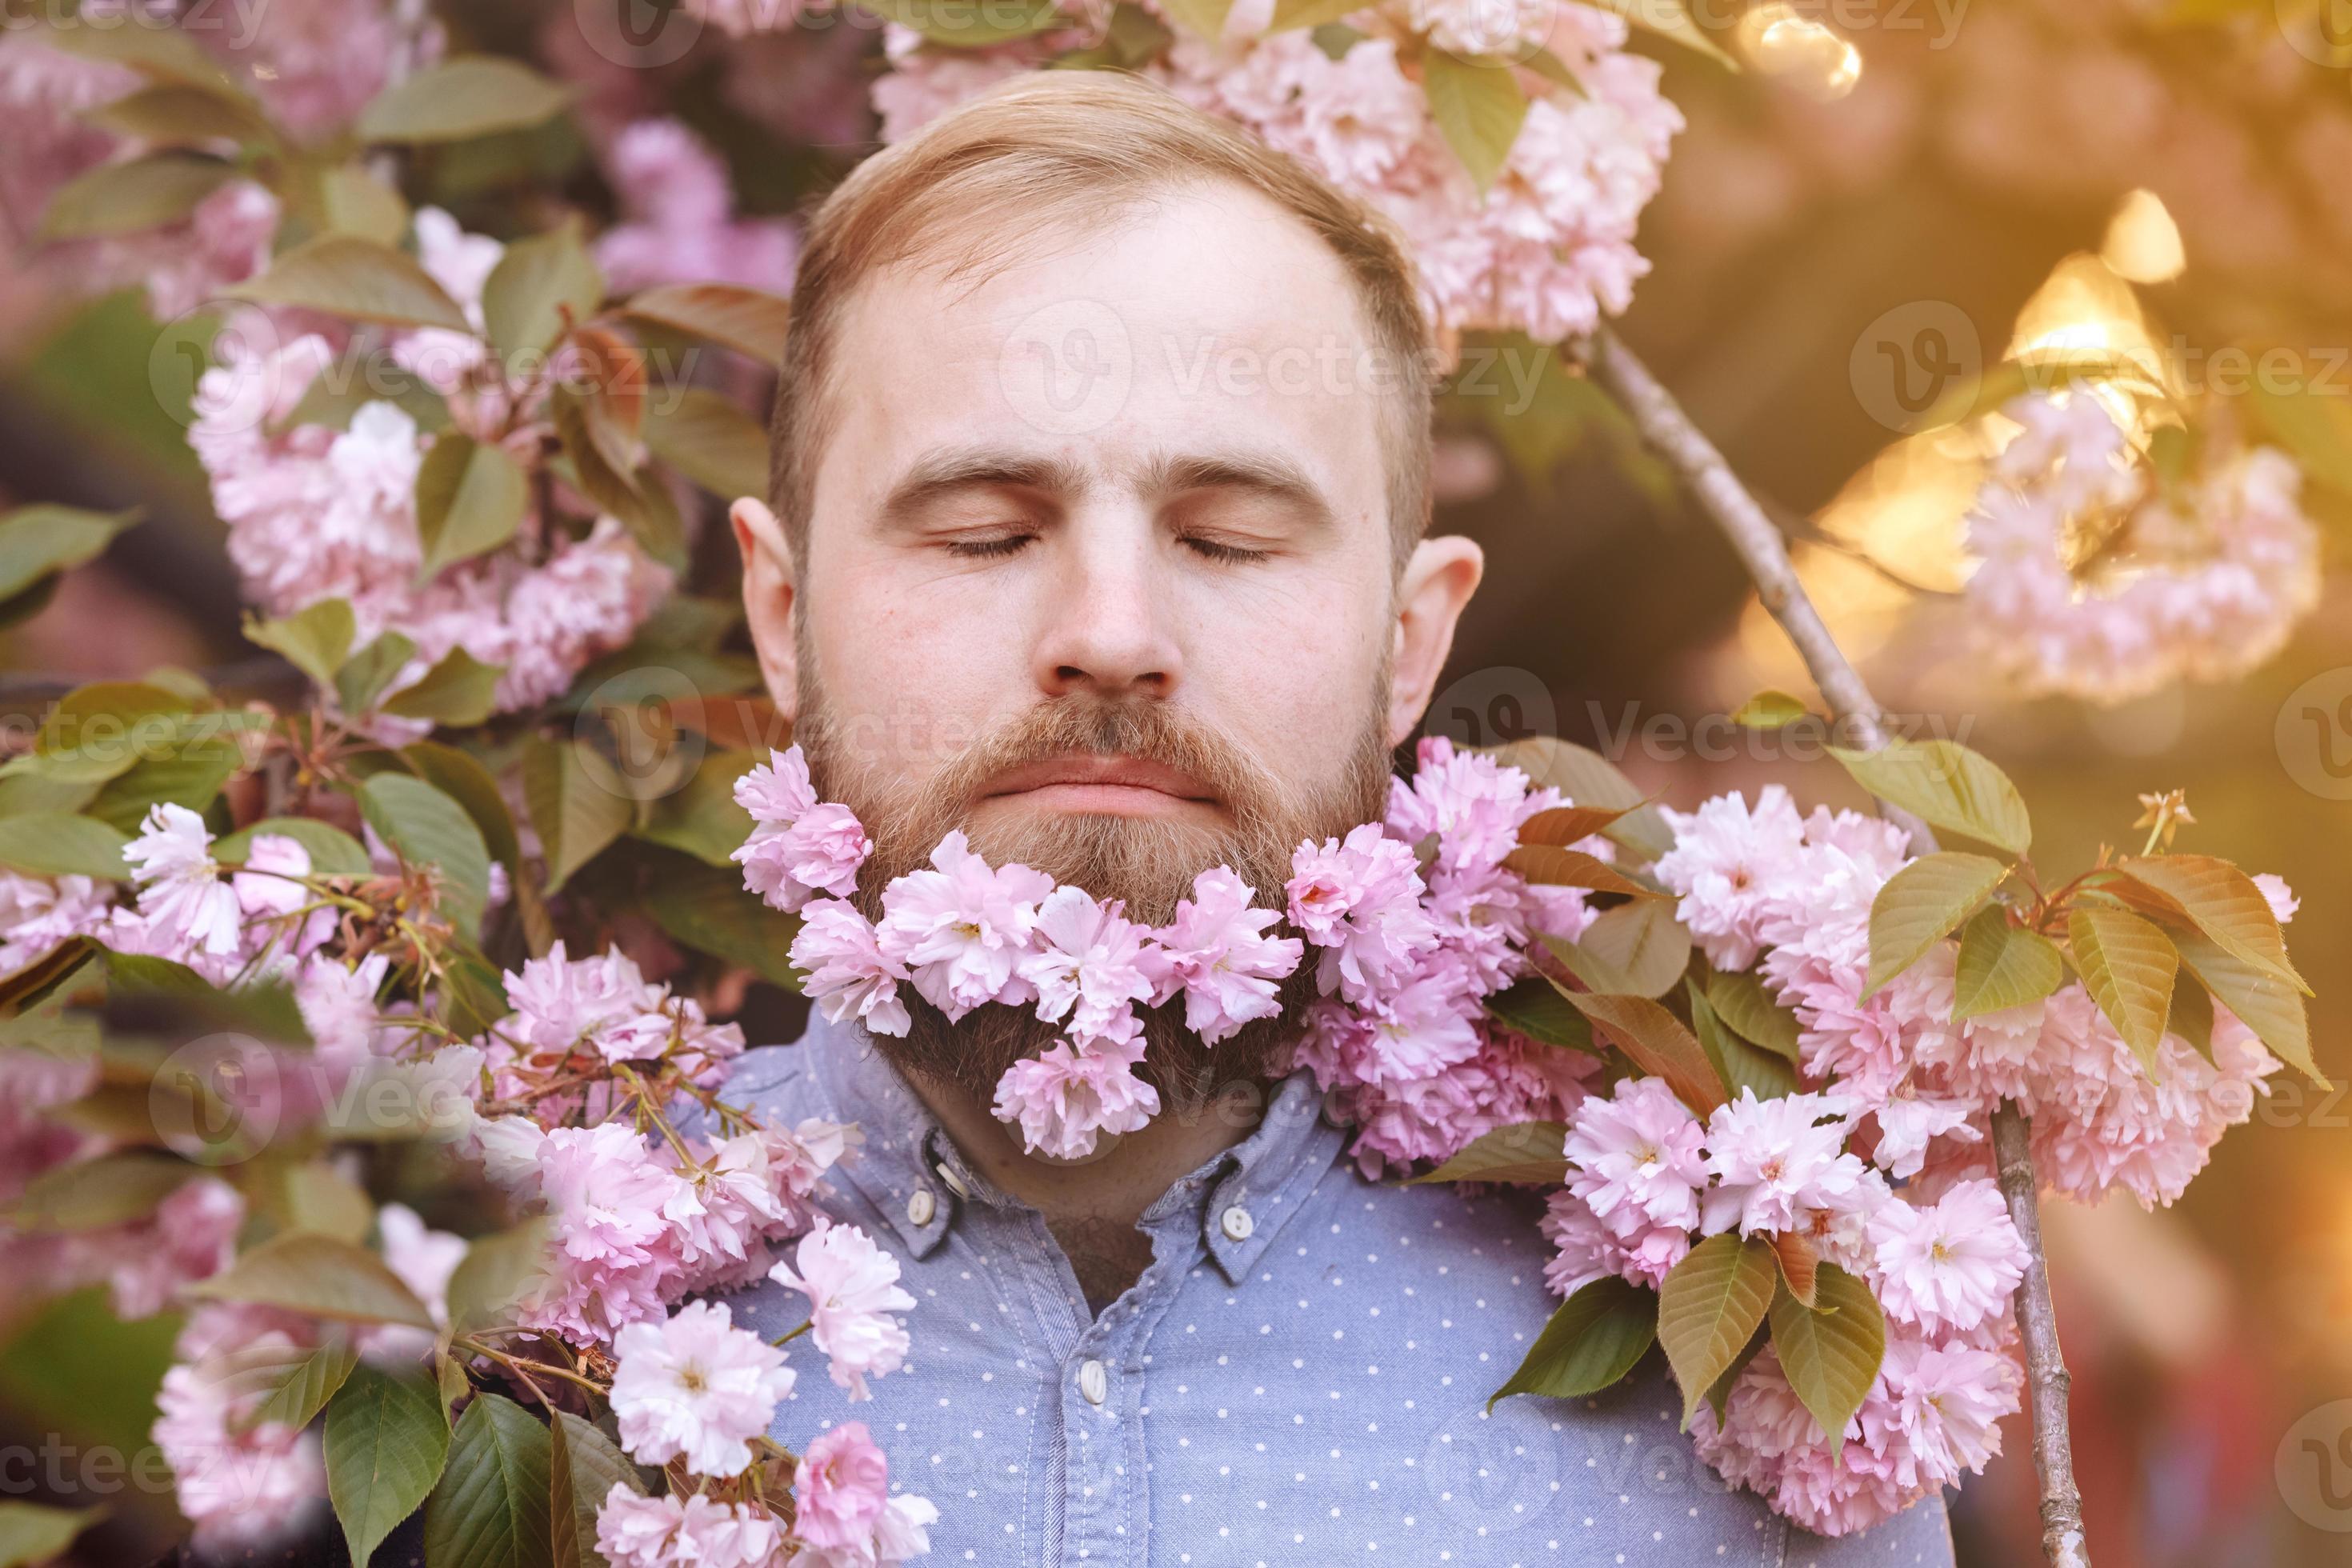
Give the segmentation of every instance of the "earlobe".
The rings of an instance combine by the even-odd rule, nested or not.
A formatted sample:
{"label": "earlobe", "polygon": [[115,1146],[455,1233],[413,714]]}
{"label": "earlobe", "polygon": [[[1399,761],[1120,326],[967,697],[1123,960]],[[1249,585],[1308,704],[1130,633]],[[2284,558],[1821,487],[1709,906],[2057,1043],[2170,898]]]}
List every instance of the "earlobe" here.
{"label": "earlobe", "polygon": [[1435,682],[1445,666],[1457,622],[1483,576],[1483,552],[1476,543],[1462,536],[1426,538],[1416,549],[1399,581],[1388,721],[1390,745],[1400,744],[1413,732],[1433,695]]}
{"label": "earlobe", "polygon": [[797,599],[793,561],[779,521],[771,509],[756,498],[744,497],[734,501],[728,513],[742,562],[742,591],[746,617],[765,685],[779,711],[788,719],[796,717],[797,647],[793,622]]}

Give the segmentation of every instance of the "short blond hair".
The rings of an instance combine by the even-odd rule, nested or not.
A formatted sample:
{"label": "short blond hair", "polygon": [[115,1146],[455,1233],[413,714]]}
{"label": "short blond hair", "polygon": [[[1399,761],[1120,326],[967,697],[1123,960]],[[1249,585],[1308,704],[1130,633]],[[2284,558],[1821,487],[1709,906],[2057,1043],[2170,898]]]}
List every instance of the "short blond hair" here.
{"label": "short blond hair", "polygon": [[1225,183],[1258,194],[1306,225],[1339,261],[1351,280],[1372,348],[1396,368],[1383,395],[1392,401],[1383,435],[1394,560],[1400,570],[1429,524],[1433,348],[1410,260],[1385,220],[1303,165],[1139,77],[1102,69],[1032,72],[975,99],[863,163],[824,202],[810,224],[796,271],[793,319],[771,421],[771,497],[795,557],[804,562],[818,453],[832,433],[825,379],[843,314],[859,283],[892,264],[919,260],[953,275],[985,275],[1004,263],[1013,239],[1043,229],[1101,227],[1156,192]]}

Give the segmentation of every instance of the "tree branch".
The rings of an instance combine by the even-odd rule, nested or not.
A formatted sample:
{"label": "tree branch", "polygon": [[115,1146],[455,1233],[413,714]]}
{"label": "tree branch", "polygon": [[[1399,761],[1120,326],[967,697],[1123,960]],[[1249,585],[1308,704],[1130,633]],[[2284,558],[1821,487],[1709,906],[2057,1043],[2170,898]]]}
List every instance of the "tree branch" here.
{"label": "tree branch", "polygon": [[[1759,598],[1794,644],[1835,717],[1849,724],[1862,747],[1874,750],[1888,740],[1880,708],[1831,636],[1791,566],[1781,531],[1671,395],[1605,325],[1579,345],[1579,356],[1594,381],[1619,402],[1648,446],[1671,468],[1730,542],[1756,583]],[[2014,1310],[2026,1354],[2045,1552],[2053,1568],[2088,1568],[2080,1494],[2073,1470],[2067,1399],[2071,1381],[2059,1342],[2038,1214],[2038,1183],[2030,1154],[2030,1125],[2013,1102],[2001,1101],[1990,1116],[2000,1188],[2030,1257]],[[1926,823],[1882,801],[1881,814],[1905,829],[1917,852],[1930,852],[1937,844]]]}

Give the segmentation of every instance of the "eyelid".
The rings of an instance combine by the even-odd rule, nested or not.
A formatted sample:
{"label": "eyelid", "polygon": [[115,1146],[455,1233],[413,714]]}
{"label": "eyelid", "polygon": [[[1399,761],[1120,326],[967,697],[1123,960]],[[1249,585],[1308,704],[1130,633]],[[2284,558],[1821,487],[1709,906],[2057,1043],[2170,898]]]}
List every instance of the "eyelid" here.
{"label": "eyelid", "polygon": [[952,538],[945,542],[946,550],[951,554],[969,559],[982,559],[1007,556],[1016,552],[1036,536],[1031,532],[1017,532],[984,538]]}
{"label": "eyelid", "polygon": [[1265,559],[1272,553],[1269,550],[1246,546],[1199,535],[1184,535],[1180,541],[1207,559],[1227,563],[1244,563]]}

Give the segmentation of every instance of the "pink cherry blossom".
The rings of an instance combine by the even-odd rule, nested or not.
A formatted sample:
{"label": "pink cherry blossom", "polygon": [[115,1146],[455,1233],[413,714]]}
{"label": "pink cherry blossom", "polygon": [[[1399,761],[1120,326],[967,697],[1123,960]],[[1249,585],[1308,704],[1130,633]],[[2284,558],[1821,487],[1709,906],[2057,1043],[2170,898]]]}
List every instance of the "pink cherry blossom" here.
{"label": "pink cherry blossom", "polygon": [[808,904],[789,952],[792,963],[805,975],[804,993],[832,1022],[856,1021],[875,1034],[902,1037],[911,1023],[897,987],[909,977],[904,965],[880,950],[877,931],[854,906],[835,899]]}
{"label": "pink cherry blossom", "polygon": [[1035,950],[1019,962],[1019,975],[1037,992],[1037,1016],[1045,1022],[1066,1022],[1071,1037],[1083,1040],[1125,1032],[1133,1004],[1150,1000],[1155,989],[1149,952],[1151,931],[1124,918],[1118,902],[1101,903],[1076,887],[1058,887],[1039,904],[1034,929]]}
{"label": "pink cherry blossom", "polygon": [[184,806],[166,802],[150,807],[140,833],[121,851],[138,888],[138,909],[152,939],[167,952],[176,950],[218,956],[236,952],[241,942],[241,912],[237,896],[209,853],[211,837],[201,817]]}
{"label": "pink cherry blossom", "polygon": [[1580,1105],[1565,1143],[1566,1157],[1576,1169],[1567,1187],[1622,1239],[1632,1240],[1654,1226],[1689,1231],[1699,1225],[1698,1194],[1708,1180],[1702,1147],[1704,1130],[1662,1079],[1642,1078],[1622,1079],[1611,1098],[1590,1097]]}
{"label": "pink cherry blossom", "polygon": [[1435,931],[1418,901],[1424,888],[1411,847],[1385,836],[1380,826],[1368,824],[1353,829],[1346,837],[1300,845],[1293,858],[1294,874],[1286,888],[1290,921],[1309,943],[1324,950],[1318,962],[1318,983],[1327,994],[1335,992],[1357,1004],[1395,987],[1410,976],[1414,960],[1435,945]]}
{"label": "pink cherry blossom", "polygon": [[2029,1258],[1998,1187],[1989,1179],[1958,1183],[1932,1205],[1901,1201],[1884,1204],[1870,1222],[1869,1233],[1876,1256],[1872,1277],[1880,1300],[1889,1316],[1931,1331],[1942,1329],[1969,1331],[2006,1307],[2024,1271]]}
{"label": "pink cherry blossom", "polygon": [[895,1315],[912,1310],[916,1300],[898,1285],[899,1264],[860,1228],[826,1223],[802,1237],[793,1255],[799,1268],[780,1261],[770,1272],[771,1279],[810,1299],[812,1332],[819,1349],[829,1357],[831,1379],[856,1401],[870,1397],[866,1379],[886,1374],[901,1365],[911,1341]]}
{"label": "pink cherry blossom", "polygon": [[1710,1235],[1735,1228],[1744,1237],[1801,1229],[1813,1212],[1850,1210],[1864,1199],[1866,1169],[1857,1157],[1842,1150],[1852,1115],[1848,1102],[1832,1096],[1801,1093],[1759,1101],[1748,1089],[1738,1099],[1716,1110],[1706,1128],[1707,1168],[1717,1182],[1703,1197],[1703,1228]]}
{"label": "pink cherry blossom", "polygon": [[993,1109],[998,1120],[1020,1127],[1025,1151],[1065,1161],[1090,1154],[1102,1133],[1124,1134],[1140,1129],[1161,1107],[1156,1089],[1133,1074],[1144,1050],[1139,1030],[1122,1037],[1105,1035],[1080,1044],[1058,1040],[1037,1057],[1022,1059],[1007,1068],[997,1084]]}
{"label": "pink cherry blossom", "polygon": [[795,913],[820,891],[844,900],[855,892],[857,871],[872,850],[872,843],[856,816],[841,805],[817,802],[799,747],[773,753],[773,763],[754,767],[736,782],[734,798],[755,820],[752,834],[731,857],[744,867],[745,886],[778,910]]}
{"label": "pink cherry blossom", "polygon": [[623,1327],[612,1341],[617,1363],[610,1394],[622,1444],[635,1458],[656,1466],[680,1459],[694,1475],[731,1478],[751,1463],[751,1439],[765,1434],[779,1402],[789,1394],[795,1378],[782,1351],[747,1331],[731,1326],[730,1309],[723,1303],[697,1302],[682,1307],[665,1321],[638,1321]]}
{"label": "pink cherry blossom", "polygon": [[1185,1000],[1187,1027],[1210,1045],[1230,1037],[1247,1023],[1275,1016],[1279,1011],[1278,983],[1296,970],[1305,948],[1297,939],[1265,934],[1282,917],[1278,911],[1254,906],[1254,892],[1227,867],[1220,866],[1195,876],[1192,898],[1179,901],[1173,921],[1154,933],[1160,949],[1161,983],[1152,999],[1155,1004],[1169,1000],[1181,989]]}
{"label": "pink cherry blossom", "polygon": [[782,1526],[770,1511],[754,1504],[720,1502],[706,1495],[646,1497],[624,1482],[615,1482],[597,1513],[597,1551],[612,1568],[776,1568],[785,1543]]}
{"label": "pink cherry blossom", "polygon": [[885,891],[877,937],[881,953],[906,967],[918,992],[954,1021],[985,1002],[1018,1004],[1033,999],[1034,988],[1018,974],[1020,961],[1029,953],[1039,904],[1055,888],[1050,877],[1016,864],[994,870],[969,848],[963,833],[952,830],[930,856],[932,868],[900,876]]}

